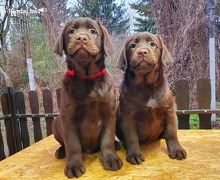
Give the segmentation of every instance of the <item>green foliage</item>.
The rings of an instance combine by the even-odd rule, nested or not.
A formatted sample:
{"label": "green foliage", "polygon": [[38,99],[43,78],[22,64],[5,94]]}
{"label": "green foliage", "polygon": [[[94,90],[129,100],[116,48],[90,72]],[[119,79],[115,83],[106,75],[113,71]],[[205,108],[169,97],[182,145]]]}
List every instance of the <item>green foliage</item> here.
{"label": "green foliage", "polygon": [[53,84],[57,81],[56,72],[64,71],[61,60],[56,58],[56,57],[51,46],[47,43],[45,31],[42,23],[40,22],[34,24],[33,30],[31,33],[31,38],[32,36],[31,43],[32,41],[31,50],[34,68],[35,78],[37,82],[43,85],[49,85]]}
{"label": "green foliage", "polygon": [[156,33],[155,21],[154,20],[152,14],[152,8],[149,2],[149,1],[144,0],[140,0],[135,3],[130,4],[131,8],[137,11],[138,16],[136,18],[135,16],[136,23],[134,23],[135,27],[135,31],[148,31],[152,33]]}
{"label": "green foliage", "polygon": [[199,118],[198,114],[190,114],[190,123],[189,121],[190,125],[190,129],[199,129]]}
{"label": "green foliage", "polygon": [[[44,26],[42,22],[38,17],[29,15],[25,17],[25,23],[21,24],[17,19],[13,19],[14,23],[12,24],[10,32],[13,32],[10,38],[11,50],[12,53],[11,58],[11,69],[14,65],[20,67],[12,71],[19,71],[15,74],[17,74],[16,80],[13,82],[15,87],[22,87],[27,86],[28,80],[28,76],[26,64],[26,59],[31,57],[33,63],[35,82],[41,86],[53,85],[60,82],[57,79],[57,73],[66,71],[62,65],[62,61],[54,55],[52,47],[48,44],[46,33]],[[24,17],[19,17],[22,18]]]}
{"label": "green foliage", "polygon": [[111,33],[115,32],[116,33],[120,33],[125,32],[130,29],[129,28],[129,18],[124,16],[126,15],[125,3],[121,3],[120,5],[116,5],[115,0],[77,0],[78,4],[73,8],[73,11],[74,17],[89,17],[93,19],[99,19],[106,28],[107,26],[108,31]]}
{"label": "green foliage", "polygon": [[[189,125],[190,125],[190,129],[199,129],[199,118],[198,114],[190,114]],[[178,120],[177,123],[178,125]]]}

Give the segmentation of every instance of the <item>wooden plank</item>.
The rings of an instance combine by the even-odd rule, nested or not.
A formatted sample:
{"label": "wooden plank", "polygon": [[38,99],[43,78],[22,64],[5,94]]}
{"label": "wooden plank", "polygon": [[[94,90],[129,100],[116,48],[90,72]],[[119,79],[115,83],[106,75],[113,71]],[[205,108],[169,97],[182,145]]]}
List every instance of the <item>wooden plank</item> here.
{"label": "wooden plank", "polygon": [[[23,147],[24,148],[28,147],[29,145],[30,147],[30,141],[28,129],[27,122],[27,118],[25,117],[19,117],[21,132],[21,139]],[[24,93],[22,92],[16,92],[15,94],[16,106],[19,114],[26,114],[25,103],[24,97]]]}
{"label": "wooden plank", "polygon": [[9,117],[7,118],[5,118],[4,123],[5,124],[6,136],[7,144],[9,152],[9,156],[15,154],[16,152],[15,141],[12,129],[13,129],[13,126],[12,125],[10,116],[11,116],[10,112],[9,102],[9,98],[7,93],[5,93],[1,95],[1,99],[2,111],[5,116],[10,115]]}
{"label": "wooden plank", "polygon": [[[39,114],[39,105],[38,96],[36,91],[30,91],[28,95],[29,100],[30,104],[30,107],[32,114]],[[40,119],[39,117],[32,117],[33,124],[34,130],[34,138],[35,142],[37,142],[44,138],[43,137],[41,128]]]}
{"label": "wooden plank", "polygon": [[[177,109],[180,110],[188,110],[189,108],[189,84],[188,80],[184,79],[180,79],[175,82],[175,88]],[[178,120],[178,128],[181,129],[190,129],[189,119],[190,115],[188,114],[177,114]]]}
{"label": "wooden plank", "polygon": [[[83,153],[83,160],[86,171],[84,175],[79,180],[83,179],[90,180],[160,180],[197,180],[201,179],[206,180],[217,180],[220,176],[220,159],[218,156],[220,144],[220,130],[178,130],[178,135],[181,146],[187,151],[188,157],[183,160],[175,160],[168,157],[167,145],[164,139],[145,145],[141,145],[141,151],[146,161],[139,165],[132,165],[126,162],[126,152],[124,148],[116,152],[123,162],[123,167],[117,171],[108,171],[104,169],[100,160],[101,156],[100,152],[92,154]],[[54,136],[49,136],[43,140],[2,161],[0,168],[0,179],[11,179],[22,180],[27,179],[45,180],[49,179],[60,180],[67,180],[64,174],[64,169],[66,162],[66,158],[62,159],[55,159],[55,152],[60,146],[58,142],[54,139]]]}
{"label": "wooden plank", "polygon": [[[9,156],[15,154],[17,152],[16,149],[15,141],[13,133],[13,126],[11,120],[11,118],[9,117],[4,120],[4,121],[6,132],[6,136],[7,144],[9,151]],[[1,101],[2,111],[4,115],[6,115],[10,114],[9,102],[9,98],[7,93],[5,93],[1,95]]]}
{"label": "wooden plank", "polygon": [[17,118],[17,110],[15,100],[15,92],[16,92],[14,88],[15,87],[7,87],[7,91],[9,99],[9,104],[11,115],[11,121],[13,129],[10,130],[13,131],[13,135],[15,140],[15,144],[16,152],[20,151],[22,148],[21,141],[20,130],[20,126],[19,122]]}
{"label": "wooden plank", "polygon": [[4,150],[4,143],[2,134],[1,129],[1,121],[0,123],[0,161],[6,158]]}
{"label": "wooden plank", "polygon": [[[47,113],[53,113],[53,105],[52,94],[51,90],[47,89],[43,90],[43,106],[46,114]],[[52,134],[52,123],[54,119],[53,117],[45,117],[46,122],[47,136],[48,136]]]}
{"label": "wooden plank", "polygon": [[60,88],[56,90],[57,99],[58,109],[59,111],[60,109],[60,104],[61,92],[61,88]]}
{"label": "wooden plank", "polygon": [[[211,99],[211,83],[209,78],[201,78],[197,80],[197,97],[198,101],[199,109],[210,109]],[[211,114],[199,114],[199,128],[202,129],[211,129]]]}

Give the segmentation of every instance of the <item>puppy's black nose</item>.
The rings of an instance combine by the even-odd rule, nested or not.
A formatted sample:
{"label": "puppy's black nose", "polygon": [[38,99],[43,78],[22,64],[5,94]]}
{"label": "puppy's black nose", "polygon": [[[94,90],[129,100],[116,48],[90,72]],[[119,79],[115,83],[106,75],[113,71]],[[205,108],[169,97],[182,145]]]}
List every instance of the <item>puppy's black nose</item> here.
{"label": "puppy's black nose", "polygon": [[140,50],[136,53],[138,53],[138,56],[147,56],[148,52],[147,54],[147,50],[141,49],[143,50]]}
{"label": "puppy's black nose", "polygon": [[85,35],[79,34],[81,35],[77,35],[76,40],[79,42],[84,43],[88,42],[88,37]]}

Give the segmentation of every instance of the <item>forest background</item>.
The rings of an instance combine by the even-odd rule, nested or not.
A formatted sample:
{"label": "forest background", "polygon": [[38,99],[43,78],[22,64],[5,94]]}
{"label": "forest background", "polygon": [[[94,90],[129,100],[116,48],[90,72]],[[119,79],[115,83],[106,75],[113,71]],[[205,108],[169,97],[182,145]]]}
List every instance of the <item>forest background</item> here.
{"label": "forest background", "polygon": [[[25,92],[29,92],[27,65],[27,59],[31,58],[33,62],[35,82],[36,88],[39,92],[45,88],[49,88],[55,90],[60,87],[61,80],[66,68],[65,59],[59,57],[53,53],[53,48],[60,32],[67,21],[80,16],[98,19],[105,25],[109,32],[115,48],[115,52],[106,62],[108,69],[113,73],[116,87],[120,84],[122,76],[122,72],[115,68],[117,57],[124,41],[127,37],[139,31],[147,31],[160,34],[171,53],[174,59],[174,63],[165,70],[172,88],[176,80],[182,78],[189,80],[190,84],[190,107],[196,107],[196,82],[198,78],[205,77],[209,77],[209,19],[208,15],[209,9],[213,7],[208,4],[208,0],[171,0],[167,1],[155,0],[136,0],[132,4],[124,1],[108,0],[76,0],[72,2],[67,0],[0,0],[1,7],[0,36],[1,49],[0,58],[0,89],[2,92],[5,86],[13,86],[18,90]],[[214,36],[216,40],[216,91],[217,101],[220,101],[220,17],[220,0],[216,0],[214,20]]]}

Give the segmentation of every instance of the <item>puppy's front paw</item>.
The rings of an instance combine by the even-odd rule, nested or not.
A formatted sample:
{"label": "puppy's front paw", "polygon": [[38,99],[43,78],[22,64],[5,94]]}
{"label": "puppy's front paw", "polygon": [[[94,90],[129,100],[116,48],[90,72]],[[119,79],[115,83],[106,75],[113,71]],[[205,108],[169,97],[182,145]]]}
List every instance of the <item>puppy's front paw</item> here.
{"label": "puppy's front paw", "polygon": [[74,161],[74,160],[72,161],[66,165],[64,172],[67,177],[70,178],[76,177],[77,178],[83,175],[86,171],[84,166],[82,162],[78,161]]}
{"label": "puppy's front paw", "polygon": [[170,150],[169,155],[170,158],[175,159],[181,160],[186,158],[187,157],[187,153],[186,152],[183,148],[179,147],[180,148],[177,148]]}
{"label": "puppy's front paw", "polygon": [[145,161],[144,156],[140,153],[131,153],[133,154],[129,153],[131,154],[127,154],[126,160],[131,164],[136,165],[138,165]]}
{"label": "puppy's front paw", "polygon": [[121,158],[119,158],[116,154],[112,152],[113,153],[109,153],[105,155],[103,155],[103,160],[102,158],[104,169],[114,171],[121,169],[121,168],[123,165]]}

